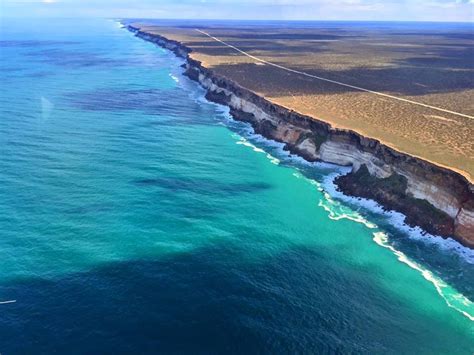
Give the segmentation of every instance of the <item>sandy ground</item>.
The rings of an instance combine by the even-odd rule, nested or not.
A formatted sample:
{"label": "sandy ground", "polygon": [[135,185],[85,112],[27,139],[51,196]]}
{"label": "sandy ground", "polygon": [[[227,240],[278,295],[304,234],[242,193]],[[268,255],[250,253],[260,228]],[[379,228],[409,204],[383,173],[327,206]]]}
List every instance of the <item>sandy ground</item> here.
{"label": "sandy ground", "polygon": [[[437,29],[341,27],[290,28],[242,26],[237,27],[201,26],[200,29],[258,58],[299,71],[453,111],[474,117],[474,35],[472,31],[461,29]],[[297,111],[331,123],[335,126],[354,130],[364,135],[375,138],[396,149],[425,159],[460,172],[473,182],[474,176],[474,119],[387,98],[296,74],[258,62],[194,30],[198,26],[180,27],[166,27],[141,23],[142,30],[160,34],[166,37],[180,41],[194,50],[192,56],[206,66],[277,103]]]}

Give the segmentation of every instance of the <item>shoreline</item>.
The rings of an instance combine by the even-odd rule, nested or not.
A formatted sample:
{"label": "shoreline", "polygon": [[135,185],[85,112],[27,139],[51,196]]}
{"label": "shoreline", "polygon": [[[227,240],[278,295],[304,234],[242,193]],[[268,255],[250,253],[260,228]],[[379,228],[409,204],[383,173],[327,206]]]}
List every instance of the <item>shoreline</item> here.
{"label": "shoreline", "polygon": [[[419,102],[414,101],[397,96],[383,93],[322,77],[286,67],[273,62],[269,62],[261,58],[250,54],[218,38],[213,36],[206,32],[199,29],[194,30],[230,48],[239,53],[252,59],[261,65],[268,65],[292,73],[306,77],[315,78],[327,82],[357,90],[363,92],[368,92],[372,94],[387,98],[430,108],[443,113],[447,113],[471,119],[474,119],[474,117],[469,115],[453,111]],[[377,138],[380,143],[391,148],[396,151],[417,158],[427,161],[439,167],[454,171],[465,177],[469,183],[474,184],[474,177],[467,171],[437,162],[423,157],[419,155],[404,151],[395,145],[381,139]],[[335,129],[353,131],[358,134],[365,137],[370,137],[370,135],[362,130],[350,128],[336,122],[328,117],[323,118],[315,116],[310,113],[306,114],[297,109],[293,109],[273,99],[266,99],[274,104],[282,107],[290,111],[295,111],[299,113],[297,114],[310,116],[314,119],[328,123]],[[205,67],[207,65],[203,62],[200,64]],[[257,95],[264,96],[263,94],[256,93]],[[451,119],[441,118],[444,120],[449,120]]]}
{"label": "shoreline", "polygon": [[256,132],[264,137],[284,144],[286,149],[310,162],[319,161],[352,167],[352,172],[337,179],[336,184],[345,195],[372,199],[386,209],[399,212],[406,216],[405,223],[413,227],[420,227],[430,234],[438,235],[444,238],[452,238],[470,249],[474,249],[474,187],[468,179],[458,172],[414,156],[403,153],[377,140],[362,135],[354,131],[335,127],[328,122],[299,113],[270,101],[226,78],[216,74],[191,57],[192,50],[177,41],[171,40],[159,35],[147,33],[132,25],[123,25],[126,29],[134,33],[138,37],[169,50],[186,61],[183,65],[186,76],[197,82],[207,91],[206,99],[229,107],[231,115],[237,120],[250,123]]}

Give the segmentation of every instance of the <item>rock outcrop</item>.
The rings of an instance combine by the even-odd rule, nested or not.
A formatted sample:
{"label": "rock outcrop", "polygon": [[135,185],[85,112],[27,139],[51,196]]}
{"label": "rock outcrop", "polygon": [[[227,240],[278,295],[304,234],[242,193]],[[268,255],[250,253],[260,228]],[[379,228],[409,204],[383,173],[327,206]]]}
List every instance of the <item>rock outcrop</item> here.
{"label": "rock outcrop", "polygon": [[399,152],[381,143],[377,140],[363,136],[354,131],[337,129],[327,123],[293,111],[271,102],[249,90],[203,66],[190,55],[191,49],[176,41],[169,40],[162,36],[141,31],[136,27],[128,26],[129,30],[135,32],[138,37],[157,44],[173,52],[178,56],[186,59],[185,74],[207,89],[207,99],[230,107],[231,113],[235,119],[248,122],[253,126],[256,132],[266,137],[286,144],[287,149],[310,161],[322,161],[352,167],[352,171],[347,175],[339,177],[336,182],[340,189],[347,194],[373,199],[388,209],[399,211],[406,215],[406,224],[419,226],[430,233],[446,237],[451,237],[466,246],[474,249],[474,186],[463,176],[456,172],[436,165],[422,159]]}

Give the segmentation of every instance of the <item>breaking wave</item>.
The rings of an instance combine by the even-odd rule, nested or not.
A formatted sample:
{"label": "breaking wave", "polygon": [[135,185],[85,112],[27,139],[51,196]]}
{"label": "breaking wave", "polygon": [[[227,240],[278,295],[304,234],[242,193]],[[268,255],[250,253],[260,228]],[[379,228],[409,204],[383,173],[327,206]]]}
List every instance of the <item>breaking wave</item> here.
{"label": "breaking wave", "polygon": [[[337,190],[334,181],[337,176],[348,173],[350,168],[338,166],[333,164],[321,162],[309,162],[304,159],[285,150],[284,144],[267,139],[261,135],[255,133],[250,124],[234,120],[231,115],[228,107],[205,100],[205,90],[200,87],[194,93],[193,98],[197,102],[215,105],[218,110],[222,115],[220,123],[233,131],[232,138],[236,140],[236,144],[252,149],[256,153],[265,154],[271,163],[278,165],[284,162],[289,164],[296,169],[294,177],[305,179],[319,190],[323,196],[318,205],[328,212],[328,217],[333,220],[347,219],[362,224],[373,232],[373,241],[378,245],[391,251],[397,258],[401,262],[413,269],[418,271],[423,278],[433,284],[437,292],[444,300],[448,306],[454,309],[472,321],[474,321],[474,306],[473,302],[424,267],[410,258],[391,244],[387,233],[379,229],[379,226],[372,222],[350,207],[338,201],[348,202],[374,213],[382,215],[387,218],[388,222],[402,232],[406,234],[412,239],[435,245],[442,251],[453,252],[460,256],[470,264],[474,264],[474,252],[451,239],[446,239],[428,234],[418,227],[410,227],[404,223],[405,215],[392,211],[386,211],[378,204],[372,200],[348,196]],[[327,170],[328,172],[321,182],[303,175],[300,170],[311,168],[319,170]]]}

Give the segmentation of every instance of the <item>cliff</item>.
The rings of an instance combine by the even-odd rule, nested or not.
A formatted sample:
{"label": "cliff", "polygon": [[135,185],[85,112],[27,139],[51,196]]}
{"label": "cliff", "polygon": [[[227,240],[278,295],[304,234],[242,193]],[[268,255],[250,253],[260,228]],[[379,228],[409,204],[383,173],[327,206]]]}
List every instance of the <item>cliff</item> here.
{"label": "cliff", "polygon": [[185,74],[207,89],[207,99],[230,107],[231,113],[235,119],[248,122],[253,126],[256,132],[266,137],[286,144],[287,149],[310,161],[322,161],[352,167],[352,172],[337,179],[336,183],[343,193],[373,199],[388,209],[399,211],[406,215],[406,223],[413,226],[419,226],[430,233],[446,237],[451,237],[466,246],[474,249],[474,186],[464,177],[456,172],[436,165],[422,159],[399,152],[371,138],[363,136],[354,131],[337,129],[327,123],[291,110],[271,102],[249,90],[203,66],[200,62],[192,58],[190,49],[177,41],[169,40],[159,35],[146,33],[135,27],[129,25],[127,28],[141,38],[159,45],[186,59]]}

